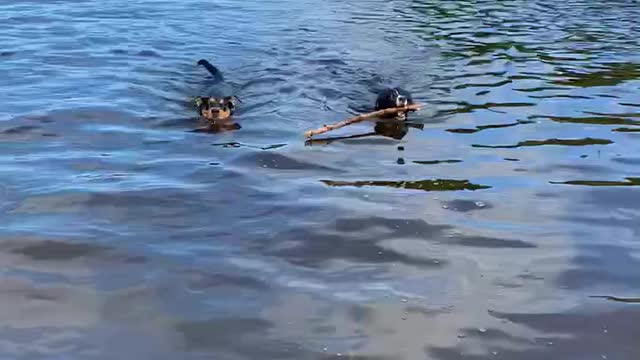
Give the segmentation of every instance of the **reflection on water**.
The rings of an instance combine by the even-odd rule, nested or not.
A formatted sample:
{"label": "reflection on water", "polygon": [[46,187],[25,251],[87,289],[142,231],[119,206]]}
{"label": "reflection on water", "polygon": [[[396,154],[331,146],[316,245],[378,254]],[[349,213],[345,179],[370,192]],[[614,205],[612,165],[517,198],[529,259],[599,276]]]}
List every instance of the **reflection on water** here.
{"label": "reflection on water", "polygon": [[624,298],[612,296],[590,296],[593,298],[601,298],[606,299],[612,301],[626,303],[640,303],[640,298]]}
{"label": "reflection on water", "polygon": [[208,124],[205,126],[192,130],[194,132],[211,133],[215,134],[216,133],[221,133],[231,131],[236,131],[242,128],[240,124],[233,122],[226,122],[224,123],[216,123]]}
{"label": "reflection on water", "polygon": [[577,185],[590,186],[640,186],[640,178],[626,178],[625,181],[611,181],[579,180],[560,182],[550,182],[556,184]]}
{"label": "reflection on water", "polygon": [[426,160],[422,161],[418,160],[412,162],[416,164],[427,165],[431,165],[447,163],[458,163],[463,161],[461,160],[452,159],[449,159],[445,160]]}
{"label": "reflection on water", "polygon": [[368,186],[383,186],[395,188],[420,190],[427,191],[444,191],[467,190],[477,190],[490,188],[489,186],[474,184],[466,180],[435,179],[431,180],[409,181],[342,181],[322,180],[322,182],[330,186],[338,187],[345,186],[353,186],[357,187]]}
{"label": "reflection on water", "polygon": [[554,83],[560,85],[565,85],[577,87],[587,87],[614,86],[630,80],[635,80],[640,78],[640,64],[636,63],[614,63],[599,64],[587,66],[581,71],[560,67],[557,75],[557,79]]}
{"label": "reflection on water", "polygon": [[587,117],[571,117],[549,116],[548,119],[559,123],[576,123],[580,124],[603,125],[640,125],[640,121],[633,120],[622,117],[609,116]]}
{"label": "reflection on water", "polygon": [[[631,0],[457,1],[419,0],[210,2],[180,1],[15,1],[0,4],[0,95],[4,101],[0,113],[0,358],[175,359],[553,359],[638,359],[640,269],[640,167],[638,132],[640,121],[640,3]],[[361,122],[304,143],[303,131],[372,110],[377,92],[385,86],[405,87],[424,108],[407,122]],[[203,57],[221,69],[228,85],[242,100],[230,122],[207,128],[195,118],[192,99],[219,91],[196,61]]]}
{"label": "reflection on water", "polygon": [[492,148],[496,149],[503,148],[505,149],[510,148],[529,147],[534,146],[557,145],[562,146],[577,146],[600,145],[605,145],[612,144],[613,141],[605,139],[584,138],[582,139],[558,139],[536,140],[529,140],[520,142],[514,145],[485,145],[473,144],[472,147],[483,148]]}
{"label": "reflection on water", "polygon": [[305,143],[305,145],[318,145],[322,144],[327,145],[340,140],[349,140],[362,138],[375,137],[380,136],[400,140],[406,136],[410,128],[422,130],[424,129],[424,124],[419,124],[406,121],[389,120],[387,121],[376,121],[372,132],[342,136],[308,139]]}
{"label": "reflection on water", "polygon": [[640,132],[640,128],[616,128],[611,131],[618,132],[628,132],[626,133]]}
{"label": "reflection on water", "polygon": [[514,123],[502,124],[482,125],[471,128],[463,128],[449,129],[445,130],[453,133],[468,134],[476,133],[483,130],[496,129],[517,126],[517,125],[530,124],[534,121],[528,121],[520,120]]}

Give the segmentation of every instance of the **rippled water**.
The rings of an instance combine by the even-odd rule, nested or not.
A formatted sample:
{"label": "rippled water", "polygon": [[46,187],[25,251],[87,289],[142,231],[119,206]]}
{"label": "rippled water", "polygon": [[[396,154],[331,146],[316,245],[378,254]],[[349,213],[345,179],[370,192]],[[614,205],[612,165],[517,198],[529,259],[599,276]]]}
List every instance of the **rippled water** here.
{"label": "rippled water", "polygon": [[[640,270],[640,4],[636,1],[319,1],[178,1],[14,0],[0,4],[0,224],[0,353],[2,358],[165,359],[485,359],[640,359]],[[378,88],[388,85],[401,85],[426,107],[409,117],[412,125],[393,134],[376,135],[370,123],[355,124],[305,143],[302,132],[371,109]],[[218,66],[243,101],[235,118],[241,130],[201,132],[191,100],[212,91],[210,80],[196,61],[204,57]]]}

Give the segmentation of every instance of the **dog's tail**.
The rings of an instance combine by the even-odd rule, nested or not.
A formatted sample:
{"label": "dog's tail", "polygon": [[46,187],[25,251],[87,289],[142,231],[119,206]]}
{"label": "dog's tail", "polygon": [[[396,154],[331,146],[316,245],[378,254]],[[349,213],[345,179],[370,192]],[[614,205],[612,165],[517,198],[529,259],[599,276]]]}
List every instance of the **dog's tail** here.
{"label": "dog's tail", "polygon": [[206,60],[202,59],[198,61],[198,65],[202,65],[205,69],[209,71],[209,73],[213,76],[216,81],[223,81],[224,79],[222,73],[214,66]]}

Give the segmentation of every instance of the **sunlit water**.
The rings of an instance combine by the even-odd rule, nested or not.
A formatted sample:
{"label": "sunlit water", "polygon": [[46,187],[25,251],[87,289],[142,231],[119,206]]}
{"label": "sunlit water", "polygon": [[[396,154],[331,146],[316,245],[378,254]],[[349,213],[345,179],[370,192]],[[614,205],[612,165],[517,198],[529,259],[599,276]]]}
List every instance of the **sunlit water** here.
{"label": "sunlit water", "polygon": [[[3,0],[0,11],[0,357],[4,359],[327,359],[640,359],[640,309],[634,301],[640,296],[640,4],[636,1],[191,1]],[[412,125],[401,139],[376,135],[370,122],[352,125],[305,143],[303,132],[371,109],[378,88],[394,84],[411,91],[424,108],[409,118]],[[220,68],[243,102],[234,119],[242,129],[226,132],[199,132],[192,99],[213,90],[206,72],[195,63],[204,57]]]}

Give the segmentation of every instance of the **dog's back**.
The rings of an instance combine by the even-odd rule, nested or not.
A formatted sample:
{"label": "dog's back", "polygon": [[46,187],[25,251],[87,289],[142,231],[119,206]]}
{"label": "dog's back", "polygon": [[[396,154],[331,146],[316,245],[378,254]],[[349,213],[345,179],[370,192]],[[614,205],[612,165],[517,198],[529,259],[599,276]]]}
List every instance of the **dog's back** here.
{"label": "dog's back", "polygon": [[201,59],[196,63],[200,66],[204,67],[211,76],[207,78],[206,84],[206,88],[201,91],[202,94],[209,97],[218,98],[222,98],[236,95],[234,87],[231,83],[227,82],[221,71],[215,66],[205,59]]}

